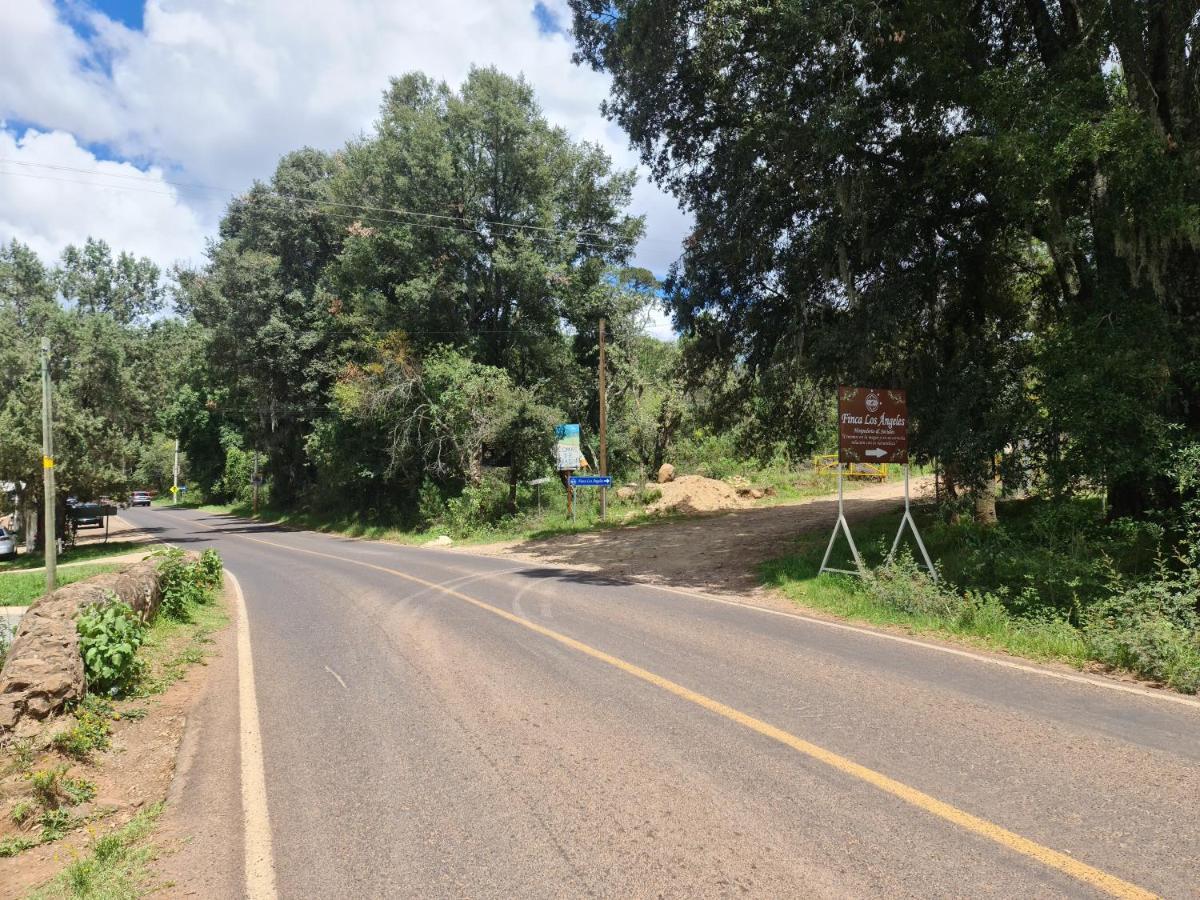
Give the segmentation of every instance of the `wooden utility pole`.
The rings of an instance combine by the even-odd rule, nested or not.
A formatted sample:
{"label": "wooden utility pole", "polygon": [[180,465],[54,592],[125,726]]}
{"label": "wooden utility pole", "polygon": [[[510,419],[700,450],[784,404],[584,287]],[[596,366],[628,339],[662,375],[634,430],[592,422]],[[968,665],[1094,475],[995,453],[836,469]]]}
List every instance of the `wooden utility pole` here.
{"label": "wooden utility pole", "polygon": [[[605,320],[602,316],[599,321],[599,475],[607,475],[607,422],[605,344]],[[607,504],[607,488],[600,487],[600,511],[601,519],[606,518]]]}
{"label": "wooden utility pole", "polygon": [[43,337],[41,347],[43,454],[45,524],[45,534],[43,540],[46,577],[46,593],[54,592],[56,586],[57,534],[55,525],[56,497],[52,424],[52,396],[49,364],[51,351],[49,337]]}

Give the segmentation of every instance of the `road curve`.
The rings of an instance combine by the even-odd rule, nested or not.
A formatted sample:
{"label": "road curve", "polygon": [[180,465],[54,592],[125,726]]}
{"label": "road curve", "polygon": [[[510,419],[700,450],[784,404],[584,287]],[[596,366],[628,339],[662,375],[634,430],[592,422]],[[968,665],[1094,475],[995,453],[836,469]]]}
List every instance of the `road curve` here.
{"label": "road curve", "polygon": [[[699,896],[912,897],[1200,896],[1200,709],[1106,690],[793,619],[569,570],[293,531],[194,510],[129,510],[126,519],[181,547],[218,549],[241,585],[247,612],[277,891],[281,897],[695,897]],[[212,793],[240,791],[229,775],[194,779]],[[214,772],[225,772],[216,757],[237,747],[212,735]]]}

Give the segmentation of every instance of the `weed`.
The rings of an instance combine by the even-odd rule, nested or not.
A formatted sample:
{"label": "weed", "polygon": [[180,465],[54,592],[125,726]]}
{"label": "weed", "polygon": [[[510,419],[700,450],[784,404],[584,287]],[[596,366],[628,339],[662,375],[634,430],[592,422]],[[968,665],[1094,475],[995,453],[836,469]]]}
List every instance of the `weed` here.
{"label": "weed", "polygon": [[13,836],[0,841],[0,858],[13,857],[26,850],[38,845],[39,841],[23,836]]}
{"label": "weed", "polygon": [[142,675],[144,666],[136,654],[143,640],[145,625],[129,605],[118,600],[113,596],[106,605],[88,607],[78,618],[76,624],[80,639],[80,647],[89,692],[118,696],[127,693]]}
{"label": "weed", "polygon": [[43,809],[57,809],[60,803],[62,788],[61,781],[68,770],[67,766],[64,765],[37,771],[31,773],[27,776],[35,799]]}
{"label": "weed", "polygon": [[26,800],[22,800],[15,803],[10,811],[10,819],[15,825],[19,826],[23,825],[33,816],[35,809],[34,805]]}
{"label": "weed", "polygon": [[27,774],[31,768],[35,757],[35,752],[32,740],[28,738],[13,740],[8,750],[13,759],[16,770],[23,774]]}
{"label": "weed", "polygon": [[93,751],[107,749],[110,743],[109,738],[111,731],[109,721],[114,715],[111,705],[98,695],[87,695],[75,711],[76,722],[72,727],[53,736],[50,742],[55,749],[68,756],[81,761],[89,760]]}
{"label": "weed", "polygon": [[59,839],[80,823],[64,809],[48,809],[43,812],[39,820],[41,828],[40,839],[41,843],[48,843]]}
{"label": "weed", "polygon": [[144,846],[144,842],[163,806],[159,804],[141,813],[124,826],[97,839],[92,843],[90,855],[72,863],[51,882],[33,894],[35,898],[84,897],[93,898],[121,898],[141,896],[147,875],[146,868],[154,853],[153,848]]}
{"label": "weed", "polygon": [[161,558],[158,568],[162,593],[160,611],[168,618],[178,621],[189,621],[194,607],[207,604],[212,599],[212,591],[220,582],[220,557],[213,551],[206,551],[199,562],[190,562],[186,554],[176,548],[167,548],[153,554]]}
{"label": "weed", "polygon": [[78,805],[92,800],[96,794],[96,785],[88,779],[64,777],[61,782],[61,791],[70,805]]}

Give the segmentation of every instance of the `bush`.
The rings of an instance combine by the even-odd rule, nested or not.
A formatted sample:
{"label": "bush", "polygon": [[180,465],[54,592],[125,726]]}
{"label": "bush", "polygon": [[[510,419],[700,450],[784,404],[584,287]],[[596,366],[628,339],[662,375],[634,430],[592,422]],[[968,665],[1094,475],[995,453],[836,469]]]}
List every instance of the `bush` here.
{"label": "bush", "polygon": [[916,563],[911,554],[905,552],[897,556],[894,560],[870,573],[865,583],[868,592],[874,601],[886,607],[907,613],[947,618],[957,617],[964,604],[964,598],[944,583],[936,581]]}
{"label": "bush", "polygon": [[169,548],[154,554],[162,558],[158,568],[162,593],[161,612],[169,618],[179,621],[187,621],[192,607],[209,603],[214,588],[221,583],[221,561],[218,554],[211,550],[205,551],[198,562],[191,562],[184,552],[175,548]]}
{"label": "bush", "polygon": [[136,684],[143,672],[144,664],[136,655],[144,637],[145,625],[129,605],[117,600],[114,596],[109,604],[89,606],[76,621],[88,690],[92,692],[118,696],[125,694]]}
{"label": "bush", "polygon": [[198,563],[199,577],[204,585],[212,589],[220,587],[223,577],[223,564],[219,555],[214,549],[207,549],[201,555]]}
{"label": "bush", "polygon": [[1094,604],[1085,612],[1084,633],[1093,658],[1109,665],[1128,669],[1187,693],[1200,692],[1200,613],[1197,609],[1200,597],[1200,544],[1181,560],[1182,570],[1175,571],[1162,564],[1155,579],[1134,585]]}

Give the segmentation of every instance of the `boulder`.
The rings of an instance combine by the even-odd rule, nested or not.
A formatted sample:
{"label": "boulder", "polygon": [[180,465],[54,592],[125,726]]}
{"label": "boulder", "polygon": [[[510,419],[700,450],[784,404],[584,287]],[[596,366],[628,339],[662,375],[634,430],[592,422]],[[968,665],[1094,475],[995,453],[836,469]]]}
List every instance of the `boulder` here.
{"label": "boulder", "polygon": [[75,623],[77,615],[88,606],[108,604],[114,596],[129,605],[146,621],[153,616],[162,598],[156,558],[131,565],[121,572],[98,575],[66,586],[35,601],[23,615],[0,676],[0,738],[17,729],[22,720],[41,720],[61,710],[66,704],[82,699],[86,688]]}
{"label": "boulder", "polygon": [[658,471],[657,480],[659,484],[664,484],[675,480],[676,471],[675,467],[669,463],[664,463]]}
{"label": "boulder", "polygon": [[617,498],[621,500],[630,500],[637,496],[637,489],[629,486],[623,486],[617,489],[616,494]]}

